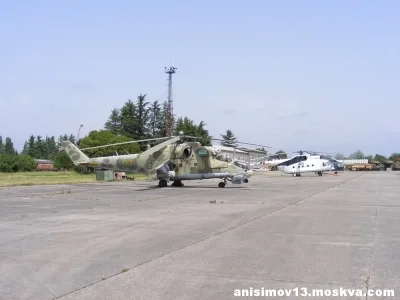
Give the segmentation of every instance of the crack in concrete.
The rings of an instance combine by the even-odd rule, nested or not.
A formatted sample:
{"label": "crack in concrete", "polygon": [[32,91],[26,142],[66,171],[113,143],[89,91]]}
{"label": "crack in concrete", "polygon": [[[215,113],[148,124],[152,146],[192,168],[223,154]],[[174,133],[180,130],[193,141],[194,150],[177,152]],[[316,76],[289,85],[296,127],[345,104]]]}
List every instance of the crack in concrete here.
{"label": "crack in concrete", "polygon": [[366,300],[368,300],[368,294],[370,287],[370,281],[372,273],[372,267],[374,251],[373,251],[375,247],[376,239],[377,217],[378,219],[378,205],[376,205],[375,215],[374,222],[373,227],[374,225],[374,229],[373,233],[374,237],[371,247],[370,252],[369,267],[368,276],[365,281],[366,295]]}

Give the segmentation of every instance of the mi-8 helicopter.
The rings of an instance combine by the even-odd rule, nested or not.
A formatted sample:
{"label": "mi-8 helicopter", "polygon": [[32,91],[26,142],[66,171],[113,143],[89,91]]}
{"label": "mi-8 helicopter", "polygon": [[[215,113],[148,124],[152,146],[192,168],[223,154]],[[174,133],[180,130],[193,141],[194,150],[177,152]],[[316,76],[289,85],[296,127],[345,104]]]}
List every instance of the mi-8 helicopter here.
{"label": "mi-8 helicopter", "polygon": [[[235,160],[224,157],[217,147],[203,146],[198,142],[185,142],[184,139],[198,137],[185,136],[180,131],[180,136],[143,140],[79,149],[72,143],[68,141],[61,142],[61,149],[66,151],[73,163],[78,166],[83,165],[116,171],[124,171],[147,174],[149,180],[159,180],[159,187],[167,187],[169,181],[173,181],[172,186],[183,187],[182,180],[194,180],[218,178],[224,180],[217,185],[221,188],[225,187],[229,180],[233,184],[239,184],[248,183],[253,171],[244,169],[235,164]],[[167,139],[167,140],[139,154],[133,154],[90,158],[81,151],[96,148],[112,146],[130,143],[136,143]]]}
{"label": "mi-8 helicopter", "polygon": [[301,176],[301,173],[308,173],[313,172],[321,177],[325,171],[333,171],[336,175],[338,171],[344,171],[344,166],[336,160],[331,157],[323,155],[318,155],[317,153],[305,151],[298,151],[299,155],[290,158],[278,164],[277,165],[278,170],[286,174],[291,174],[294,176]]}
{"label": "mi-8 helicopter", "polygon": [[[289,160],[290,159],[294,157],[287,157],[287,154],[283,152],[282,153],[278,153],[270,155],[265,158],[267,159],[264,163],[264,165],[270,168],[272,169],[270,170],[274,170],[278,164],[282,163]],[[286,156],[286,158],[281,158],[282,156]]]}

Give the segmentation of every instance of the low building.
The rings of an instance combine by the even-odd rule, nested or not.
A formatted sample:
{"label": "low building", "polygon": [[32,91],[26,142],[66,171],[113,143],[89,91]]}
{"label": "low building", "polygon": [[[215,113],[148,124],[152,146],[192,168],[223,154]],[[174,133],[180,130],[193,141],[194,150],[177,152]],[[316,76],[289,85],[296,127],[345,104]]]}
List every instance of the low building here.
{"label": "low building", "polygon": [[218,148],[221,152],[219,153],[229,156],[229,158],[234,159],[246,161],[248,161],[249,155],[247,152],[240,150],[236,148],[223,146],[221,145],[213,145],[213,147]]}
{"label": "low building", "polygon": [[44,159],[34,159],[36,166],[35,170],[39,171],[46,170],[54,170],[54,165],[52,161]]}
{"label": "low building", "polygon": [[368,164],[368,159],[345,159],[343,160],[336,160],[339,162],[345,165],[363,164]]}
{"label": "low building", "polygon": [[233,158],[239,160],[252,163],[261,163],[265,161],[266,159],[267,153],[262,151],[253,149],[245,148],[238,148],[228,147],[220,145],[212,145],[215,147],[221,150],[221,153],[226,155],[233,159]]}
{"label": "low building", "polygon": [[266,161],[268,154],[267,152],[262,151],[254,149],[246,148],[240,147],[242,148],[238,148],[238,149],[247,153],[250,159],[250,162],[253,164],[262,163]]}

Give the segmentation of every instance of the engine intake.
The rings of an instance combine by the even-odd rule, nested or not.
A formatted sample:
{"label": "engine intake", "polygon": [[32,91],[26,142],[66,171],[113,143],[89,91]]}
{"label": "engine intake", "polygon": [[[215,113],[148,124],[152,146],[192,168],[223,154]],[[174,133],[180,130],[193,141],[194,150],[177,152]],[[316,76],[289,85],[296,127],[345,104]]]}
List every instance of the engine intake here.
{"label": "engine intake", "polygon": [[183,156],[187,158],[191,156],[192,152],[192,149],[188,147],[189,148],[185,148],[183,151]]}
{"label": "engine intake", "polygon": [[175,158],[179,159],[184,158],[189,158],[192,154],[192,148],[186,145],[184,146],[182,145],[176,149],[175,152]]}

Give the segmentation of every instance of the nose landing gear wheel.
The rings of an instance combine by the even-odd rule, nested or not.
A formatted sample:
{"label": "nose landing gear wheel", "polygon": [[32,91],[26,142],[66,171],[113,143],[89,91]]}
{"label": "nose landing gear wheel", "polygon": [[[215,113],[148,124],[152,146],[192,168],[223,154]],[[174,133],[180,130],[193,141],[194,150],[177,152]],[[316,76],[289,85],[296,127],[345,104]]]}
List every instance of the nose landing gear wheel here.
{"label": "nose landing gear wheel", "polygon": [[225,183],[224,182],[220,182],[218,185],[219,188],[224,188],[225,187]]}

